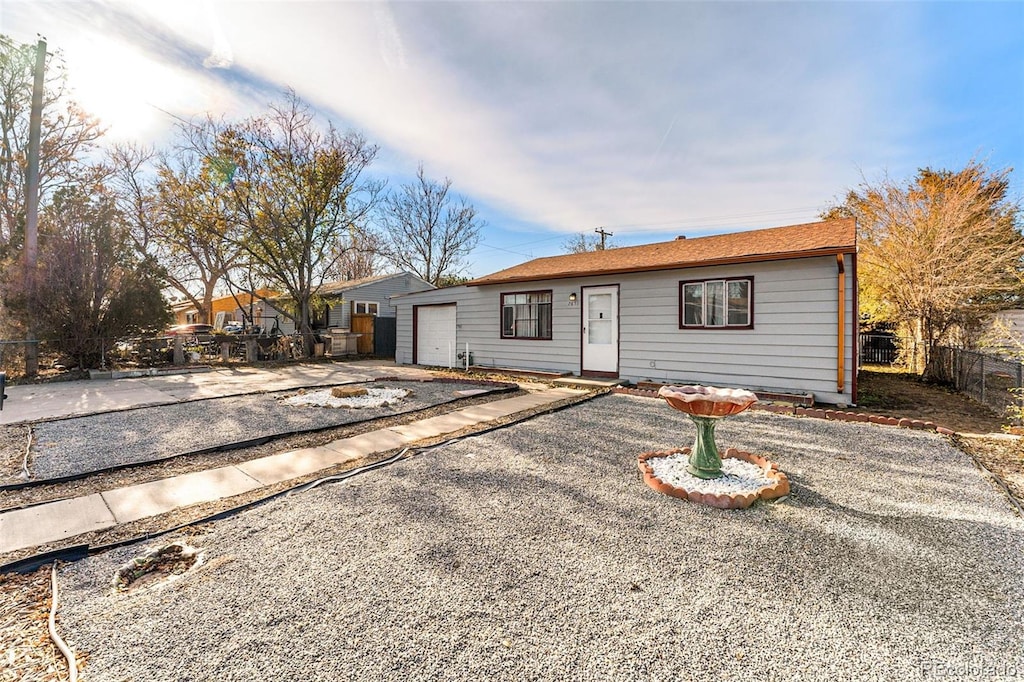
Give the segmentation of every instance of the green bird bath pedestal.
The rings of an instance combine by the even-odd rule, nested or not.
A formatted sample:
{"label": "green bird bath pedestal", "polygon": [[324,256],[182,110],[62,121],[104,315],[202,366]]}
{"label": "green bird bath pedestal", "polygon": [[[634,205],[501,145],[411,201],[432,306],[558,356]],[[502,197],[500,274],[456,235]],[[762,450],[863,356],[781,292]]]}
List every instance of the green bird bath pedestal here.
{"label": "green bird bath pedestal", "polygon": [[714,433],[718,418],[699,416],[690,414],[690,419],[696,424],[696,438],[689,459],[687,470],[690,474],[702,479],[710,479],[722,477],[720,454],[716,445]]}
{"label": "green bird bath pedestal", "polygon": [[721,468],[722,461],[715,440],[715,429],[719,419],[744,411],[757,401],[756,395],[749,391],[738,389],[727,389],[698,386],[662,386],[658,393],[672,407],[688,415],[696,426],[696,438],[688,461],[687,472],[694,476],[705,480],[718,478],[723,475]]}

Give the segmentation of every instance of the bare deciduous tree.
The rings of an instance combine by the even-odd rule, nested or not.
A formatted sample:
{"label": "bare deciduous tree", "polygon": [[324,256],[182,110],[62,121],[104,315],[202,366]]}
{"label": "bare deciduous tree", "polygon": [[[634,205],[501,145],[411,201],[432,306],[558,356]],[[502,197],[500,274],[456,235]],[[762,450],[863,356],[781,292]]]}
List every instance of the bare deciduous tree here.
{"label": "bare deciduous tree", "polygon": [[602,241],[601,236],[593,236],[582,233],[578,233],[565,240],[562,245],[563,251],[568,254],[584,253],[602,250],[609,248],[614,248],[614,244],[609,240]]}
{"label": "bare deciduous tree", "polygon": [[479,242],[480,231],[487,224],[478,218],[474,207],[461,197],[456,198],[450,194],[451,180],[446,178],[440,183],[426,177],[423,166],[419,165],[417,181],[403,186],[384,200],[381,215],[384,231],[382,247],[382,255],[397,268],[411,271],[423,279],[436,285],[462,274],[466,257]]}
{"label": "bare deciduous tree", "polygon": [[200,322],[211,323],[211,307],[215,292],[239,257],[239,249],[224,236],[228,223],[222,203],[219,180],[209,161],[199,157],[190,149],[180,148],[169,154],[159,155],[132,145],[115,146],[108,155],[114,171],[113,182],[117,188],[119,208],[132,224],[132,238],[139,253],[157,258],[164,268],[166,283],[196,307]]}
{"label": "bare deciduous tree", "polygon": [[355,280],[374,276],[383,272],[380,241],[378,236],[364,229],[353,228],[335,248],[337,258],[330,272],[331,277],[340,280]]}
{"label": "bare deciduous tree", "polygon": [[293,319],[304,337],[307,352],[312,352],[313,336],[310,323],[317,292],[340,256],[337,245],[343,242],[352,229],[364,224],[382,186],[361,177],[378,150],[357,133],[340,134],[333,126],[320,127],[309,108],[291,91],[282,102],[271,105],[269,113],[231,125],[208,120],[202,135],[190,135],[192,149],[229,177],[220,189],[228,219],[219,236],[240,251],[239,267],[290,299],[291,306],[281,312]]}
{"label": "bare deciduous tree", "polygon": [[[0,258],[21,247],[24,231],[28,134],[36,47],[19,44],[0,34]],[[82,156],[93,148],[103,132],[97,120],[84,113],[67,95],[63,65],[59,57],[48,59],[43,101],[39,177],[40,204],[45,203],[56,188],[74,182],[81,171]]]}
{"label": "bare deciduous tree", "polygon": [[1008,199],[1009,170],[991,172],[982,164],[972,160],[960,171],[921,169],[915,178],[905,184],[887,177],[875,184],[865,183],[848,193],[843,203],[827,211],[825,217],[853,216],[858,220],[858,263],[861,313],[871,321],[893,323],[914,338],[922,356],[912,359],[916,369],[931,377],[933,349],[952,340],[952,333],[975,328],[981,319],[995,310],[1011,307],[1021,292],[1021,273],[1024,266],[1024,241],[1018,225],[1019,207]]}

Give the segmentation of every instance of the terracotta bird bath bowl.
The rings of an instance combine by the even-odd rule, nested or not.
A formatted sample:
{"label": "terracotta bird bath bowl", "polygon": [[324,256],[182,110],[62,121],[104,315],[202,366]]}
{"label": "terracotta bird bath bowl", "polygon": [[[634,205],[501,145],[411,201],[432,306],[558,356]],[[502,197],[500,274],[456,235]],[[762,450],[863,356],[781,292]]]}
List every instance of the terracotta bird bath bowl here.
{"label": "terracotta bird bath bowl", "polygon": [[[669,495],[722,508],[746,508],[757,499],[773,499],[789,494],[789,483],[785,474],[778,471],[777,466],[765,458],[730,448],[724,454],[728,461],[725,468],[715,440],[715,428],[721,419],[743,412],[757,401],[757,396],[748,390],[695,386],[663,386],[658,393],[670,406],[689,416],[696,426],[696,436],[692,448],[643,453],[638,457],[638,465],[647,484],[654,489]],[[685,471],[681,465],[685,460]]]}
{"label": "terracotta bird bath bowl", "polygon": [[697,431],[695,442],[690,454],[687,472],[703,480],[722,477],[721,460],[715,440],[714,433],[719,419],[743,412],[758,400],[754,393],[745,390],[696,386],[662,386],[658,393],[671,407],[688,415],[695,423]]}

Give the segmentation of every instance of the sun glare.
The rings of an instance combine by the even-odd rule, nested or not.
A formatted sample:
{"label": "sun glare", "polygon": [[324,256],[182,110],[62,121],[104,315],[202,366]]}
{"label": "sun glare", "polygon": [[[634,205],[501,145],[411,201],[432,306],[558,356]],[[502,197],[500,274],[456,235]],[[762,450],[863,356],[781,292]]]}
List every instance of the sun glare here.
{"label": "sun glare", "polygon": [[147,138],[168,127],[168,115],[159,109],[172,111],[180,106],[190,90],[184,76],[167,66],[156,63],[126,45],[93,41],[66,47],[64,53],[73,97],[85,111],[99,118],[104,127],[108,127],[108,137],[123,140],[150,142]]}

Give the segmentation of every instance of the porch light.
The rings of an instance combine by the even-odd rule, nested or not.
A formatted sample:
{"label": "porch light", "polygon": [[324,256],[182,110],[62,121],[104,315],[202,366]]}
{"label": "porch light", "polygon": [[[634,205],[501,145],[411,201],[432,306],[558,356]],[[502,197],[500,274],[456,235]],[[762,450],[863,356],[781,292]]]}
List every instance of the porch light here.
{"label": "porch light", "polygon": [[575,292],[571,292],[569,295],[569,302],[572,303],[576,302],[577,298],[577,294]]}

